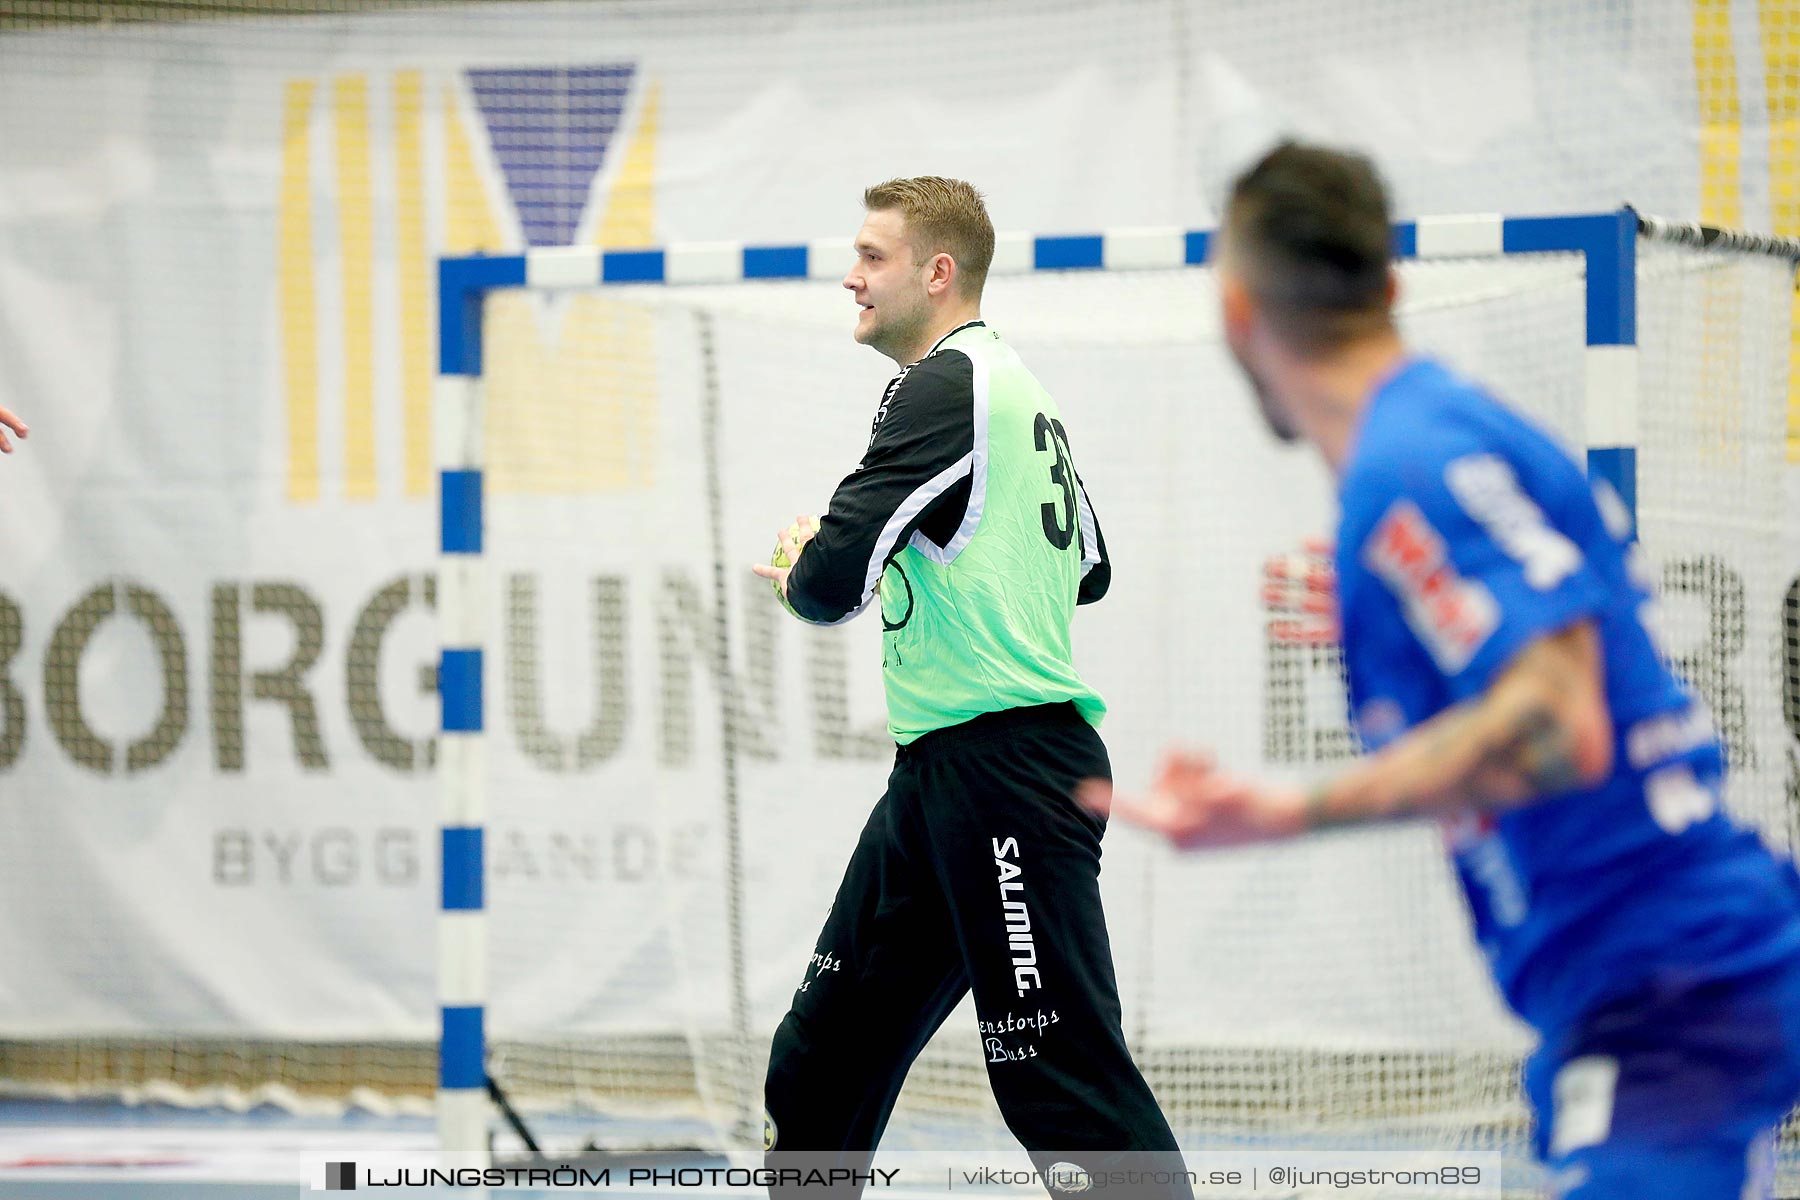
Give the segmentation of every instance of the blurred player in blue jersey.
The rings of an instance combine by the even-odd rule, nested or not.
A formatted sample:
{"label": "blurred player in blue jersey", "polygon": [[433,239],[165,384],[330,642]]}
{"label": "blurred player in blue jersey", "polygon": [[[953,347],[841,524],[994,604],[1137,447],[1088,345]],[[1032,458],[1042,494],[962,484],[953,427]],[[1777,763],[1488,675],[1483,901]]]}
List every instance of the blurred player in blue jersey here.
{"label": "blurred player in blue jersey", "polygon": [[1389,216],[1382,182],[1360,156],[1290,143],[1274,149],[1235,183],[1216,257],[1226,337],[1276,434],[1316,445],[1337,476],[1342,510],[1335,551],[1339,609],[1353,716],[1370,756],[1312,791],[1236,777],[1198,753],[1171,752],[1145,797],[1115,797],[1100,780],[1084,785],[1084,800],[1191,847],[1234,845],[1375,820],[1425,816],[1441,821],[1484,949],[1506,1000],[1542,1037],[1525,1078],[1554,1195],[1579,1200],[1733,1200],[1771,1195],[1772,1131],[1800,1090],[1800,877],[1721,811],[1722,753],[1711,719],[1666,667],[1644,620],[1652,598],[1633,552],[1630,515],[1610,487],[1594,488],[1562,449],[1471,381],[1406,349],[1394,325]]}

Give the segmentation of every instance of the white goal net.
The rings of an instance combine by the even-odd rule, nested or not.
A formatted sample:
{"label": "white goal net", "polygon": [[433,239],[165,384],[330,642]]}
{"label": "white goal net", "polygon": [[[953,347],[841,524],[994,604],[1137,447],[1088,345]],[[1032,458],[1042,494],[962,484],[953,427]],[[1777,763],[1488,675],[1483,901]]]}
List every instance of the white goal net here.
{"label": "white goal net", "polygon": [[[600,1139],[754,1141],[769,1037],[812,962],[814,936],[893,753],[882,733],[877,622],[821,631],[790,620],[748,568],[796,512],[818,510],[860,454],[889,363],[849,340],[852,303],[828,282],[492,295],[485,326],[489,474],[488,546],[498,607],[489,683],[492,1038],[497,1076],[526,1108],[594,1112]],[[1130,1042],[1185,1146],[1255,1140],[1482,1148],[1517,1144],[1526,1125],[1515,1076],[1530,1037],[1502,1010],[1479,959],[1434,828],[1415,826],[1335,834],[1288,846],[1182,858],[1123,828],[1108,834],[1102,879]],[[1116,566],[1111,594],[1077,617],[1077,659],[1113,705],[1104,733],[1123,783],[1144,780],[1153,754],[1173,736],[1216,747],[1228,764],[1306,777],[1349,753],[1336,648],[1299,638],[1261,602],[1261,561],[1331,529],[1334,500],[1321,462],[1269,438],[1219,338],[1211,272],[1200,270],[1044,273],[991,280],[983,310],[1057,397]],[[1638,463],[1641,536],[1663,579],[1671,652],[1720,718],[1732,751],[1734,807],[1785,846],[1794,836],[1780,699],[1779,459],[1786,388],[1788,267],[1770,258],[1644,246],[1638,274],[1642,438]],[[1482,379],[1583,453],[1585,279],[1578,255],[1536,255],[1404,265],[1402,322],[1412,342]],[[967,1001],[914,1066],[886,1144],[959,1147],[1005,1141]]]}

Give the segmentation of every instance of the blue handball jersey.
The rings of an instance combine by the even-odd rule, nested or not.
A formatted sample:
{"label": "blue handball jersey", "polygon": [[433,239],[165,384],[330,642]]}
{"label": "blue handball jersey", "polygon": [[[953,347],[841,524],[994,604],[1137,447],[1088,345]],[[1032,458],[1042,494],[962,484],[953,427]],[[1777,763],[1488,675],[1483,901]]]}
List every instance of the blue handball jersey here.
{"label": "blue handball jersey", "polygon": [[1598,787],[1545,798],[1503,814],[1445,821],[1445,837],[1497,982],[1515,1011],[1540,1030],[1556,1029],[1602,1002],[1673,976],[1691,982],[1750,973],[1800,952],[1800,878],[1753,835],[1735,827],[1721,812],[1722,755],[1710,717],[1668,669],[1653,640],[1653,603],[1622,502],[1604,483],[1597,489],[1549,437],[1434,361],[1412,360],[1386,381],[1371,399],[1342,478],[1336,567],[1353,719],[1371,751],[1451,705],[1483,692],[1528,644],[1585,620],[1598,629],[1615,740],[1614,773]]}

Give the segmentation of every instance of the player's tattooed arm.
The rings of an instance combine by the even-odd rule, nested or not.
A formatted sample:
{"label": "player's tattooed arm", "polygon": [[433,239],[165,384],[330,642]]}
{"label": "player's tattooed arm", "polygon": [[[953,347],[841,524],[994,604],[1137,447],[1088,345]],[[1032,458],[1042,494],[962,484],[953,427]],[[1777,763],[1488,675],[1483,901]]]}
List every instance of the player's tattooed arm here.
{"label": "player's tattooed arm", "polygon": [[1587,621],[1528,645],[1482,695],[1448,709],[1309,794],[1291,785],[1244,778],[1222,769],[1206,754],[1176,749],[1168,752],[1148,790],[1138,797],[1115,794],[1109,780],[1086,780],[1077,791],[1082,802],[1097,812],[1110,812],[1166,836],[1180,847],[1227,846],[1291,836],[1313,828],[1408,816],[1503,810],[1601,781],[1611,769],[1613,736],[1596,629]]}
{"label": "player's tattooed arm", "polygon": [[1308,796],[1307,824],[1314,827],[1383,818],[1469,811],[1499,811],[1600,781],[1611,768],[1612,736],[1597,632],[1591,622],[1583,622],[1530,644],[1482,695],[1449,708]]}

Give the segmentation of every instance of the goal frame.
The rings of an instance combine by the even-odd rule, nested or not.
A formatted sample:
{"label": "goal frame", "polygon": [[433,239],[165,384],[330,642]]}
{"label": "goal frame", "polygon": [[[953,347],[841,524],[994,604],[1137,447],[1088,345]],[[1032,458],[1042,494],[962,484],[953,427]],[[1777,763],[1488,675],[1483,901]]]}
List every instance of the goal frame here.
{"label": "goal frame", "polygon": [[[438,261],[438,374],[433,395],[439,519],[437,687],[441,709],[438,758],[441,887],[437,959],[439,1025],[438,1132],[440,1148],[464,1165],[486,1165],[490,1094],[486,1063],[487,947],[484,842],[487,815],[484,674],[488,634],[483,523],[483,308],[488,294],[507,289],[556,290],[797,280],[836,281],[852,251],[849,238],[783,245],[713,242],[640,249],[536,248],[520,254],[443,257]],[[1636,254],[1639,234],[1671,235],[1624,207],[1608,213],[1513,217],[1489,213],[1423,217],[1392,226],[1396,259],[1468,259],[1542,253],[1582,254],[1585,285],[1585,442],[1588,475],[1612,484],[1636,522],[1638,425]],[[998,235],[991,273],[1122,271],[1205,266],[1215,231],[1170,227],[1056,235]]]}

